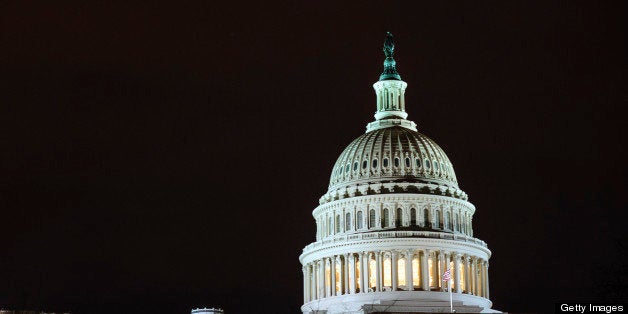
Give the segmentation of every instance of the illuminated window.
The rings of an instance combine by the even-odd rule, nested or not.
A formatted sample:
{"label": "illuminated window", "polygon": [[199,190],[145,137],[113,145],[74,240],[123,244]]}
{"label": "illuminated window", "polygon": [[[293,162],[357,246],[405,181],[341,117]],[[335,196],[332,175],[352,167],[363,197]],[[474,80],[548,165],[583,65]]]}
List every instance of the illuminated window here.
{"label": "illuminated window", "polygon": [[465,282],[466,272],[463,260],[461,260],[458,266],[459,276],[459,285],[460,289],[466,292]]}
{"label": "illuminated window", "polygon": [[383,285],[388,287],[392,287],[392,277],[391,275],[392,271],[391,264],[391,260],[390,256],[386,256],[384,260],[383,265],[383,273],[384,271],[383,277],[383,281],[384,281]]}
{"label": "illuminated window", "polygon": [[361,284],[360,262],[360,261],[357,257],[355,260],[355,280],[354,278],[356,285],[356,292],[360,292]]}
{"label": "illuminated window", "polygon": [[430,255],[428,259],[429,279],[429,283],[430,289],[434,289],[434,290],[438,289],[439,285],[438,280],[438,263],[436,259],[435,255]]}
{"label": "illuminated window", "polygon": [[415,208],[411,208],[410,213],[411,222],[411,226],[416,226],[416,210]]}
{"label": "illuminated window", "polygon": [[375,210],[373,209],[372,208],[369,212],[369,228],[374,228],[376,224],[375,214]]}
{"label": "illuminated window", "polygon": [[370,258],[369,261],[369,287],[374,291],[375,291],[376,285],[377,266],[376,262],[374,258]]}
{"label": "illuminated window", "polygon": [[347,231],[351,230],[351,215],[350,213],[346,213],[345,218],[345,231]]}
{"label": "illuminated window", "polygon": [[402,223],[402,210],[401,208],[397,208],[396,213],[396,218],[395,223],[396,227],[401,227]]}
{"label": "illuminated window", "polygon": [[341,293],[342,293],[342,290],[343,278],[341,274],[341,264],[338,260],[335,265],[335,280],[336,278],[335,288],[336,292]]}
{"label": "illuminated window", "polygon": [[382,223],[382,227],[385,227],[383,228],[389,227],[389,211],[386,207],[383,212]]}
{"label": "illuminated window", "polygon": [[412,274],[413,286],[417,287],[421,287],[421,283],[420,264],[419,257],[417,254],[412,260]]}
{"label": "illuminated window", "polygon": [[325,287],[331,287],[331,271],[329,266],[328,268],[325,264],[325,274],[324,283]]}
{"label": "illuminated window", "polygon": [[398,285],[401,286],[406,286],[406,259],[404,258],[399,258],[397,262],[397,274]]}
{"label": "illuminated window", "polygon": [[359,211],[358,210],[356,219],[357,223],[357,229],[362,229],[363,227],[363,216],[362,211]]}

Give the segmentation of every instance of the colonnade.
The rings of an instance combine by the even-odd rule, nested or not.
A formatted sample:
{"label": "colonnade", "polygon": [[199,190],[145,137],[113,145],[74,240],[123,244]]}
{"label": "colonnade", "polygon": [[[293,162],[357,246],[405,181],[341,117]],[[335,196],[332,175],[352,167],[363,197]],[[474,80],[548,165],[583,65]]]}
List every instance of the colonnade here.
{"label": "colonnade", "polygon": [[453,292],[469,294],[489,298],[488,271],[488,261],[474,256],[464,255],[454,252],[448,252],[437,250],[390,250],[349,253],[322,258],[311,262],[303,266],[304,284],[304,303],[323,298],[348,294],[390,291],[448,291],[450,283],[442,282],[442,276],[446,269],[453,269]]}

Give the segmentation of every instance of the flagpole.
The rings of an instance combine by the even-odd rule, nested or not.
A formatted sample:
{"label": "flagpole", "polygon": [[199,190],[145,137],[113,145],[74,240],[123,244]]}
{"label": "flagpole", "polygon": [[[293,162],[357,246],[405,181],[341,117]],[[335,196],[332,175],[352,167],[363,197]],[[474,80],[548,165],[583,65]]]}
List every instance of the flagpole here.
{"label": "flagpole", "polygon": [[450,313],[453,313],[453,302],[452,295],[451,282],[451,278],[449,282],[448,281],[450,296]]}

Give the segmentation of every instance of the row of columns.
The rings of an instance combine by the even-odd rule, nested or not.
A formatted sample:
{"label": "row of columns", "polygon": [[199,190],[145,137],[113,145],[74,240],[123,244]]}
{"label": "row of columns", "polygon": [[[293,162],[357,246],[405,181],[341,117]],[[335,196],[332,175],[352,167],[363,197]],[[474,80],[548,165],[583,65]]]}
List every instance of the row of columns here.
{"label": "row of columns", "polygon": [[[424,227],[454,231],[462,233],[466,235],[472,236],[472,219],[470,214],[466,214],[455,209],[440,208],[428,209],[429,213],[426,218],[425,208],[421,209],[413,208],[403,209],[403,217],[401,226],[412,226],[412,219],[411,210],[414,209],[415,213],[414,225]],[[383,213],[384,209],[375,209],[375,226],[370,225],[370,209],[355,209],[350,211],[343,210],[340,212],[324,214],[317,222],[319,239],[340,233],[355,231],[362,229],[379,229],[383,228]],[[398,220],[396,210],[391,209],[388,220],[390,222],[388,227],[395,227],[395,221]],[[358,218],[357,211],[362,211],[362,224],[357,223]],[[346,218],[348,213],[350,222],[347,226]],[[448,219],[446,219],[447,213],[450,213]],[[338,224],[339,230],[335,229]],[[358,228],[361,224],[362,228]]]}
{"label": "row of columns", "polygon": [[[401,290],[408,291],[416,290],[431,291],[448,291],[449,283],[443,285],[442,276],[447,269],[453,269],[453,292],[477,295],[489,299],[488,272],[488,262],[477,257],[441,251],[421,250],[422,251],[406,250],[404,251],[375,251],[352,253],[327,257],[314,261],[303,266],[304,286],[304,303],[323,298],[347,294]],[[399,269],[400,263],[404,267]],[[399,262],[404,259],[404,263]]]}

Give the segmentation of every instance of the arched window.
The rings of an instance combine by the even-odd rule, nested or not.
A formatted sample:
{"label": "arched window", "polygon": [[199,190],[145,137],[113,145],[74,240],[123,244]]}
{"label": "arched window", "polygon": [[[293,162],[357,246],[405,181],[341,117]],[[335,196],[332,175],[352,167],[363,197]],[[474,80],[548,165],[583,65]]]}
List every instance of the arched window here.
{"label": "arched window", "polygon": [[411,226],[416,226],[416,210],[415,208],[411,208],[410,213]]}
{"label": "arched window", "polygon": [[332,228],[333,226],[332,221],[332,217],[328,217],[327,224],[327,235],[331,235],[332,233]]}
{"label": "arched window", "polygon": [[424,218],[423,216],[424,222],[424,227],[431,228],[431,221],[429,215],[429,211],[426,207],[424,210]]}
{"label": "arched window", "polygon": [[372,208],[369,212],[369,228],[374,228],[376,223],[375,216],[375,210],[373,209]]}
{"label": "arched window", "polygon": [[415,163],[417,168],[421,168],[421,161],[418,157],[416,160],[415,158]]}
{"label": "arched window", "polygon": [[435,170],[439,170],[439,163],[436,161],[434,161],[433,164],[434,164],[434,168]]}
{"label": "arched window", "polygon": [[399,159],[400,158],[395,157],[394,161],[394,165],[395,167],[399,167],[400,162]]}
{"label": "arched window", "polygon": [[378,161],[377,159],[373,159],[372,164],[372,168],[377,168],[378,166]]}
{"label": "arched window", "polygon": [[426,169],[430,169],[431,165],[430,167],[430,162],[429,160],[425,160],[425,167]]}
{"label": "arched window", "polygon": [[382,227],[387,228],[385,227],[389,227],[389,211],[386,207],[383,212],[382,223]]}
{"label": "arched window", "polygon": [[454,231],[460,231],[460,222],[458,213],[455,214]]}
{"label": "arched window", "polygon": [[403,212],[401,208],[397,208],[396,212],[396,216],[395,225],[397,227],[401,227],[402,223],[402,218]]}
{"label": "arched window", "polygon": [[356,171],[358,167],[358,163],[357,161],[354,163],[353,170]]}
{"label": "arched window", "polygon": [[445,224],[444,224],[446,228],[451,229],[453,229],[451,225],[451,216],[450,212],[446,212],[445,219]]}
{"label": "arched window", "polygon": [[368,163],[365,159],[362,164],[362,169],[366,169],[368,165]]}
{"label": "arched window", "polygon": [[405,160],[405,167],[408,168],[410,167],[410,158],[406,157]]}
{"label": "arched window", "polygon": [[346,213],[345,218],[345,231],[347,231],[351,230],[351,215],[350,213]]}
{"label": "arched window", "polygon": [[383,163],[383,167],[388,167],[388,158],[384,158]]}
{"label": "arched window", "polygon": [[340,233],[340,215],[336,215],[335,228],[335,233]]}
{"label": "arched window", "polygon": [[363,227],[363,215],[362,211],[358,211],[357,214],[356,221],[357,225],[357,229],[362,229]]}
{"label": "arched window", "polygon": [[441,228],[440,213],[440,211],[438,210],[436,210],[435,213],[436,226],[435,227],[437,228]]}

